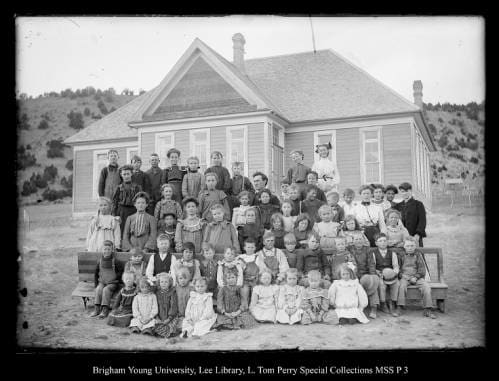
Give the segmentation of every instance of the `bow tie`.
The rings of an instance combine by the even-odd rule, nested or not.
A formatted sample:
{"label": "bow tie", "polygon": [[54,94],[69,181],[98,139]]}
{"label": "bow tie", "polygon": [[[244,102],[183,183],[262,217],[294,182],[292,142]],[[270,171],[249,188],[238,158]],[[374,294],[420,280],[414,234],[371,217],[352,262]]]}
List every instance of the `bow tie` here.
{"label": "bow tie", "polygon": [[368,201],[362,201],[361,204],[366,206],[370,205],[370,202]]}

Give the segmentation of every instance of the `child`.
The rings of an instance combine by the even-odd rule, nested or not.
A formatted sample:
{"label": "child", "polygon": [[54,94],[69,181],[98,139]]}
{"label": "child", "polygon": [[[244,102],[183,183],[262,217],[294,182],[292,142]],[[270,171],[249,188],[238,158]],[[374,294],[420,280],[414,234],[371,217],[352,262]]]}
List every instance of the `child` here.
{"label": "child", "polygon": [[[380,278],[378,290],[381,309],[384,313],[391,314],[396,317],[399,316],[399,311],[397,311],[396,306],[398,295],[399,282],[397,278],[399,271],[399,264],[397,254],[391,249],[387,247],[388,243],[386,235],[381,232],[374,237],[377,247],[373,252],[376,270],[376,272]],[[386,296],[387,288],[389,289],[390,297],[388,301],[386,301]],[[392,313],[392,305],[394,310]]]}
{"label": "child", "polygon": [[244,242],[244,250],[245,254],[240,254],[238,257],[239,262],[243,270],[243,285],[242,289],[243,297],[243,303],[250,301],[250,297],[252,289],[256,286],[258,280],[259,274],[259,268],[256,264],[256,242],[251,238],[247,238]]}
{"label": "child", "polygon": [[353,256],[346,248],[346,242],[345,238],[341,237],[336,239],[336,251],[331,255],[325,255],[323,259],[324,271],[325,275],[325,279],[330,280],[339,280],[339,266],[346,263],[356,272],[356,265],[355,260]]}
{"label": "child", "polygon": [[373,197],[372,202],[382,208],[383,212],[391,208],[391,203],[388,201],[384,200],[385,190],[382,184],[372,184],[373,190]]}
{"label": "child", "polygon": [[159,273],[157,276],[159,286],[156,292],[156,297],[158,305],[158,315],[157,313],[154,329],[154,334],[159,337],[168,338],[177,334],[178,316],[178,310],[177,295],[173,286],[173,279],[171,275],[167,273]]}
{"label": "child", "polygon": [[299,150],[294,150],[290,152],[290,156],[295,165],[288,170],[288,181],[292,184],[297,184],[299,188],[300,194],[304,189],[306,184],[307,176],[311,171],[311,169],[303,164],[304,156],[303,152]]}
{"label": "child", "polygon": [[298,248],[306,248],[309,234],[312,230],[312,223],[308,214],[304,213],[297,216],[295,223],[295,227],[293,232],[295,236],[298,243]]}
{"label": "child", "polygon": [[155,324],[155,318],[158,313],[158,307],[156,295],[152,291],[152,287],[145,278],[142,278],[139,284],[140,292],[134,297],[132,305],[133,317],[131,320],[129,327],[133,333],[140,333],[152,335]]}
{"label": "child", "polygon": [[[182,199],[182,188],[183,178],[186,173],[186,168],[177,164],[180,159],[180,151],[175,148],[170,148],[167,153],[167,157],[170,162],[170,167],[165,168],[164,172],[163,183],[167,183],[171,186],[173,191],[172,198],[174,200],[178,203],[180,203]],[[177,218],[181,218],[178,215]]]}
{"label": "child", "polygon": [[154,217],[145,212],[148,202],[148,195],[144,192],[138,192],[134,199],[135,209],[138,211],[127,218],[123,234],[123,240],[122,244],[123,250],[128,251],[133,247],[137,247],[141,249],[145,248],[151,251],[154,251],[156,247],[155,243],[157,234],[157,222]]}
{"label": "child", "polygon": [[213,245],[206,242],[202,244],[202,248],[203,258],[200,262],[200,274],[207,279],[207,291],[210,292],[215,293],[217,289],[217,278],[218,264],[214,259],[215,251]]}
{"label": "child", "polygon": [[331,207],[332,211],[332,221],[340,223],[344,221],[345,215],[344,209],[338,204],[339,200],[339,193],[335,191],[331,191],[326,194],[327,202],[327,204]]}
{"label": "child", "polygon": [[124,271],[122,278],[124,286],[119,292],[117,296],[112,310],[109,315],[107,324],[111,326],[122,327],[124,328],[129,326],[133,316],[132,307],[134,297],[136,296],[138,287],[134,286],[135,276],[133,272]]}
{"label": "child", "polygon": [[125,264],[124,271],[133,273],[135,277],[135,284],[137,287],[142,277],[146,276],[146,269],[147,265],[143,260],[143,251],[139,248],[132,248],[130,251],[130,260]]}
{"label": "child", "polygon": [[369,320],[362,311],[366,306],[367,308],[368,300],[366,293],[356,277],[353,270],[347,264],[343,264],[339,267],[340,275],[340,279],[333,282],[328,292],[328,297],[330,301],[330,305],[335,308],[335,312],[339,320],[339,324],[352,324],[361,323],[365,324],[369,322]]}
{"label": "child", "polygon": [[282,217],[284,225],[284,231],[287,233],[292,233],[294,229],[294,226],[297,216],[293,216],[291,215],[292,209],[292,205],[290,201],[288,200],[284,200],[281,205]]}
{"label": "child", "polygon": [[194,281],[195,291],[191,291],[190,296],[185,311],[185,317],[182,323],[182,330],[181,337],[185,338],[193,336],[201,336],[207,334],[216,321],[218,315],[214,312],[213,307],[212,293],[206,292],[207,286],[207,281],[203,276]]}
{"label": "child", "polygon": [[313,270],[308,273],[308,280],[309,286],[305,289],[303,293],[301,309],[303,310],[301,324],[307,325],[313,323],[319,323],[334,324],[338,320],[334,311],[329,311],[329,300],[326,289],[321,288],[321,274],[318,270]]}
{"label": "child", "polygon": [[117,150],[113,149],[110,149],[107,154],[108,158],[108,165],[102,169],[99,179],[98,189],[98,193],[99,197],[107,197],[108,199],[112,199],[117,187],[118,187],[122,180],[120,177],[120,173],[118,167],[118,160],[119,156]]}
{"label": "child", "polygon": [[186,217],[184,220],[178,220],[177,223],[175,237],[175,248],[177,252],[182,252],[183,242],[192,242],[195,246],[195,253],[200,253],[204,232],[206,225],[206,221],[198,217],[198,210],[199,204],[196,198],[188,198],[183,200],[184,210]]}
{"label": "child", "polygon": [[354,213],[354,208],[356,207],[357,203],[353,201],[355,197],[355,191],[349,188],[346,188],[343,193],[343,200],[338,204],[343,208],[345,215],[353,215]]}
{"label": "child", "polygon": [[350,247],[349,250],[354,258],[357,266],[357,276],[368,297],[370,309],[369,317],[375,320],[378,306],[379,306],[379,298],[378,289],[380,280],[376,272],[374,258],[369,247],[365,245],[365,238],[361,232],[353,236],[353,246]]}
{"label": "child", "polygon": [[284,242],[285,248],[286,249],[282,250],[286,257],[290,268],[296,268],[297,266],[297,252],[296,247],[297,243],[296,238],[293,233],[289,233],[284,236]]}
{"label": "child", "polygon": [[214,328],[219,329],[231,329],[252,328],[257,324],[255,320],[248,311],[248,301],[244,300],[245,296],[242,292],[241,286],[237,285],[237,277],[234,273],[228,272],[225,277],[225,285],[219,289],[217,297],[217,304],[218,316]]}
{"label": "child", "polygon": [[170,247],[174,248],[176,245],[175,241],[176,229],[176,213],[171,211],[164,214],[163,219],[158,222],[158,229],[157,234],[165,234],[169,237],[170,241]]}
{"label": "child", "polygon": [[301,206],[301,210],[303,213],[307,213],[310,217],[313,223],[319,222],[321,221],[319,216],[318,211],[321,206],[325,204],[325,202],[321,201],[316,198],[317,194],[317,186],[309,185],[306,189],[306,199],[302,202]]}
{"label": "child", "polygon": [[250,306],[250,312],[255,319],[259,322],[269,322],[276,323],[276,309],[279,286],[271,284],[272,278],[272,274],[267,270],[260,271],[260,284],[256,285],[253,289]]}
{"label": "child", "polygon": [[423,238],[427,236],[425,232],[426,224],[426,213],[424,205],[422,202],[413,198],[411,183],[402,183],[399,187],[400,193],[403,199],[401,203],[396,204],[395,209],[401,213],[401,219],[403,224],[407,229],[410,235],[416,238],[420,247],[423,247]]}
{"label": "child", "polygon": [[174,256],[172,256],[171,274],[174,280],[174,285],[176,285],[177,273],[180,268],[187,268],[190,274],[190,278],[193,282],[197,279],[201,277],[200,270],[200,264],[198,260],[194,258],[194,253],[195,247],[192,242],[185,242],[182,253],[182,258],[178,259]]}
{"label": "child", "polygon": [[260,193],[260,202],[257,207],[260,215],[260,219],[261,223],[266,230],[271,230],[271,220],[270,222],[271,217],[274,213],[279,212],[279,206],[270,203],[271,193],[269,189],[263,189]]}
{"label": "child", "polygon": [[386,226],[387,231],[388,247],[403,247],[405,239],[410,236],[407,230],[400,222],[401,215],[400,212],[394,209],[388,209],[385,213],[387,228]]}
{"label": "child", "polygon": [[256,207],[252,207],[247,209],[245,213],[246,224],[238,227],[238,238],[241,249],[244,247],[244,243],[249,237],[255,241],[257,251],[261,250],[263,246],[263,242],[262,238],[264,233],[264,229],[262,225],[257,220],[257,211]]}
{"label": "child", "polygon": [[123,179],[122,183],[117,186],[112,197],[113,208],[112,212],[113,216],[119,216],[120,220],[120,230],[123,236],[126,222],[128,217],[136,212],[136,208],[134,205],[135,197],[141,190],[140,186],[132,182],[131,177],[134,168],[130,165],[124,165],[119,170],[121,178]]}
{"label": "child", "polygon": [[187,172],[182,181],[182,195],[183,199],[190,198],[196,198],[201,190],[204,189],[205,184],[204,181],[204,176],[199,171],[199,160],[197,156],[192,156],[187,159],[187,163],[188,167]]}
{"label": "child", "polygon": [[308,286],[308,282],[307,275],[310,271],[315,270],[319,271],[323,276],[323,268],[325,267],[322,262],[324,255],[319,245],[319,236],[313,232],[309,234],[308,243],[308,248],[300,250],[297,256],[297,262],[296,267],[299,273],[302,274],[301,282],[300,284],[304,286]]}
{"label": "child", "polygon": [[313,171],[312,171],[308,173],[306,183],[309,185],[314,185],[316,188],[317,194],[316,198],[321,201],[325,203],[327,202],[327,199],[325,194],[323,190],[319,188],[318,181],[318,176],[317,172]]}
{"label": "child", "polygon": [[291,216],[297,216],[302,213],[301,212],[301,208],[302,204],[301,203],[302,195],[301,195],[299,187],[295,184],[291,184],[289,187],[289,201],[292,207]]}
{"label": "child", "polygon": [[248,205],[252,204],[254,199],[255,190],[248,177],[243,175],[244,169],[244,164],[240,162],[233,162],[232,167],[233,177],[231,183],[231,188],[230,192],[231,196],[229,199],[229,204],[232,210],[240,205],[240,198],[241,192],[248,192]]}
{"label": "child", "polygon": [[347,241],[347,247],[351,247],[353,244],[353,240],[356,235],[362,235],[364,242],[364,246],[371,247],[368,239],[360,228],[358,223],[354,215],[346,215],[343,226],[343,235]]}
{"label": "child", "polygon": [[227,199],[227,195],[222,191],[215,188],[218,182],[218,177],[216,173],[205,173],[205,184],[206,188],[201,191],[198,196],[199,204],[199,208],[202,218],[209,222],[213,220],[210,210],[211,207],[216,204],[221,204],[225,211],[225,215],[230,219],[230,211]]}
{"label": "child", "polygon": [[191,279],[189,270],[185,267],[180,267],[176,273],[176,278],[173,278],[175,284],[176,282],[175,290],[177,298],[177,310],[178,314],[177,329],[177,333],[181,334],[180,333],[182,328],[182,323],[185,316],[186,307],[190,296],[190,292],[195,289],[190,282]]}
{"label": "child", "polygon": [[395,208],[395,207],[397,204],[398,203],[394,201],[395,195],[398,194],[398,190],[396,186],[391,184],[387,186],[386,185],[385,191],[386,199],[389,203],[390,201],[391,208]]}
{"label": "child", "polygon": [[283,249],[285,248],[284,241],[284,236],[286,233],[284,230],[284,223],[282,214],[278,213],[274,213],[271,217],[270,219],[271,227],[271,231],[274,235],[275,239],[275,241],[274,245],[276,248]]}
{"label": "child", "polygon": [[97,215],[93,217],[88,230],[86,243],[88,252],[96,252],[100,250],[104,241],[108,240],[114,243],[115,248],[121,248],[121,232],[119,218],[111,215],[111,200],[106,197],[100,197],[99,203],[99,207]]}
{"label": "child", "polygon": [[291,325],[300,321],[303,311],[301,308],[304,289],[303,287],[298,285],[298,273],[297,269],[291,268],[286,273],[286,284],[279,287],[279,292],[277,300],[277,308],[276,319],[278,323]]}
{"label": "child", "polygon": [[221,152],[217,151],[212,151],[211,156],[212,166],[206,169],[205,176],[209,173],[215,173],[217,176],[217,180],[216,189],[222,191],[226,194],[230,194],[231,188],[231,181],[230,174],[227,168],[222,165],[223,156]]}
{"label": "child", "polygon": [[283,202],[288,200],[289,198],[289,187],[291,184],[288,179],[287,177],[286,177],[281,180],[280,189],[281,189],[281,193],[279,197],[280,202],[283,203]]}
{"label": "child", "polygon": [[176,219],[182,218],[182,209],[179,203],[173,199],[174,191],[174,187],[169,184],[162,184],[161,189],[162,199],[157,203],[154,212],[154,216],[158,222],[162,220],[167,213],[174,213]]}
{"label": "child", "polygon": [[131,164],[133,168],[132,179],[132,183],[138,184],[141,188],[141,190],[145,192],[149,195],[151,195],[151,186],[149,176],[144,172],[140,170],[142,164],[142,160],[138,155],[134,155],[131,160]]}
{"label": "child", "polygon": [[225,209],[219,204],[215,204],[210,209],[213,219],[213,221],[207,224],[204,235],[203,242],[211,243],[214,247],[216,253],[224,252],[224,249],[228,247],[234,247],[239,254],[240,248],[237,233],[233,225],[228,220],[224,219]]}
{"label": "child", "polygon": [[171,269],[172,265],[173,256],[170,250],[170,240],[168,236],[164,234],[158,235],[157,242],[158,252],[150,256],[146,270],[146,276],[151,285],[155,284],[156,280],[156,275],[163,272],[169,273]]}
{"label": "child", "polygon": [[224,252],[224,259],[218,262],[217,277],[217,283],[220,288],[225,286],[225,279],[227,274],[230,273],[234,274],[237,278],[237,286],[243,287],[243,271],[242,267],[240,263],[236,258],[236,253],[234,248],[228,247]]}
{"label": "child", "polygon": [[263,237],[263,241],[264,247],[257,254],[256,263],[260,270],[260,272],[269,271],[272,275],[272,282],[278,284],[284,280],[285,274],[289,267],[286,257],[282,251],[274,247],[274,235],[270,232],[266,232]]}
{"label": "child", "polygon": [[102,249],[102,254],[96,266],[94,275],[95,287],[95,297],[94,302],[95,308],[93,312],[90,316],[92,317],[99,316],[99,318],[103,319],[107,317],[109,313],[111,299],[114,292],[118,289],[119,279],[121,278],[123,270],[116,259],[115,256],[113,242],[105,240],[103,244]]}
{"label": "child", "polygon": [[417,244],[415,239],[411,237],[407,237],[404,241],[404,246],[405,254],[402,258],[401,274],[398,293],[398,313],[400,314],[400,308],[406,305],[407,286],[412,285],[417,286],[420,290],[422,295],[424,310],[423,316],[432,318],[436,318],[432,311],[433,303],[431,293],[431,288],[425,280],[426,271],[425,268],[424,260],[420,252],[416,251]]}
{"label": "child", "polygon": [[341,227],[340,223],[332,221],[332,208],[328,205],[322,205],[318,211],[321,221],[314,225],[313,230],[319,237],[320,243],[320,247],[326,252],[331,253],[335,248],[335,238],[342,235],[340,228]]}
{"label": "child", "polygon": [[232,212],[232,224],[237,228],[242,225],[246,224],[245,211],[251,208],[250,203],[250,193],[244,190],[239,193],[238,197],[240,205],[234,208]]}
{"label": "child", "polygon": [[161,198],[161,185],[165,183],[164,174],[163,170],[159,166],[160,159],[157,153],[152,153],[150,156],[150,163],[151,167],[146,171],[146,174],[149,179],[150,187],[150,192],[149,194],[150,198],[150,202],[147,208],[147,213],[154,216],[154,209],[157,203]]}

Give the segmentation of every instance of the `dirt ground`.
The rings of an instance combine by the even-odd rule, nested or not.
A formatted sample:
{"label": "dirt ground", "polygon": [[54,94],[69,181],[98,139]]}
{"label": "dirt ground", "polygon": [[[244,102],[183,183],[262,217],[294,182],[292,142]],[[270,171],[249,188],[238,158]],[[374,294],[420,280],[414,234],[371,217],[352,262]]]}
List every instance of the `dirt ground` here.
{"label": "dirt ground", "polygon": [[[426,246],[443,248],[445,281],[449,287],[445,314],[436,311],[437,319],[423,318],[421,304],[409,305],[401,317],[396,318],[379,312],[378,318],[367,324],[343,327],[317,324],[312,326],[262,324],[251,330],[211,333],[201,338],[184,339],[174,343],[148,336],[130,334],[126,328],[109,327],[104,320],[88,318],[89,311],[84,310],[81,298],[72,298],[71,293],[78,283],[77,252],[84,249],[88,220],[72,220],[71,215],[71,204],[52,205],[34,205],[25,208],[30,218],[29,230],[21,226],[19,246],[24,250],[24,273],[28,294],[18,309],[18,321],[17,338],[20,350],[29,352],[36,348],[92,349],[97,350],[237,350],[302,349],[418,349],[465,348],[485,345],[484,279],[485,233],[485,221],[482,209],[470,208],[439,209],[438,213],[429,213]],[[28,328],[21,326],[26,320]]]}

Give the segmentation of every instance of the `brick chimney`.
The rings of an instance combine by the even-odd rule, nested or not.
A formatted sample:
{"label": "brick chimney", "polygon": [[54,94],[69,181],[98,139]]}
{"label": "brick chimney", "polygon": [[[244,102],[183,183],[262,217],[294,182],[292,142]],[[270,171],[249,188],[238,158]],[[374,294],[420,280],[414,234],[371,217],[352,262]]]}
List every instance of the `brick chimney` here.
{"label": "brick chimney", "polygon": [[245,41],[244,36],[240,33],[235,33],[232,38],[233,44],[233,62],[236,67],[244,74],[246,74],[245,70],[244,61],[244,47]]}
{"label": "brick chimney", "polygon": [[421,81],[416,79],[413,83],[413,88],[414,104],[415,104],[422,109],[423,107],[423,102],[422,98],[423,94],[422,92],[423,86]]}

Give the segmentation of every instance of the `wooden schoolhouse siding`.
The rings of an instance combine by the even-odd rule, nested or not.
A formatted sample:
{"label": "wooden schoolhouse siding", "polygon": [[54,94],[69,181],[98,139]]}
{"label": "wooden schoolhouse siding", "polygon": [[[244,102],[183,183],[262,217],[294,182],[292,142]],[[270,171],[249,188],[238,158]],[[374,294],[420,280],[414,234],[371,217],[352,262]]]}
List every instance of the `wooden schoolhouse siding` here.
{"label": "wooden schoolhouse siding", "polygon": [[358,198],[358,190],[361,184],[360,161],[360,136],[358,128],[345,128],[336,130],[336,157],[338,169],[340,176],[340,183],[339,190],[340,196],[347,187],[353,190]]}
{"label": "wooden schoolhouse siding", "polygon": [[[220,127],[214,127],[210,128],[210,156],[212,151],[218,151],[222,153],[224,158],[221,164],[227,167],[231,167],[228,163],[229,159],[227,156],[226,139],[226,129],[225,125]],[[208,159],[208,167],[212,166],[211,165],[211,159]]]}
{"label": "wooden schoolhouse siding", "polygon": [[383,181],[384,185],[393,184],[397,186],[403,182],[412,182],[411,151],[411,137],[410,124],[400,124],[383,126],[381,134],[382,134],[383,166]]}
{"label": "wooden schoolhouse siding", "polygon": [[264,123],[256,123],[254,124],[250,124],[247,126],[248,148],[248,176],[252,181],[252,174],[258,171],[263,171],[265,163],[264,152],[264,140],[263,136],[264,130]]}

